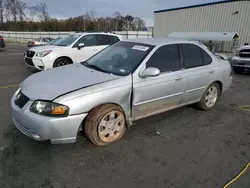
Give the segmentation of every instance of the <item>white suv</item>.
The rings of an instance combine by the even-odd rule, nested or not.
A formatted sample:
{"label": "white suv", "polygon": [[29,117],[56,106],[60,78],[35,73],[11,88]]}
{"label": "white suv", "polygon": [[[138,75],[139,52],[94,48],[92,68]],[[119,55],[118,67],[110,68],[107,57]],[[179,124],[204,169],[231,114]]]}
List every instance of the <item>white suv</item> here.
{"label": "white suv", "polygon": [[73,33],[58,40],[52,45],[48,45],[36,47],[31,48],[26,51],[24,59],[27,66],[32,67],[39,70],[47,70],[47,69],[61,66],[73,63],[79,63],[84,61],[102,50],[110,45],[122,40],[122,36],[114,34],[108,33]]}

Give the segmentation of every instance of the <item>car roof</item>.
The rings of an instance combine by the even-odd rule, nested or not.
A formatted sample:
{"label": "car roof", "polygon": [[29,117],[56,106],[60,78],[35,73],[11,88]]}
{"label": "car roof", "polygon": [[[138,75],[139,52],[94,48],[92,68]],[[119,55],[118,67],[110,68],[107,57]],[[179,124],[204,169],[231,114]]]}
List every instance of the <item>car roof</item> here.
{"label": "car roof", "polygon": [[121,36],[121,35],[113,33],[101,32],[81,32],[77,33],[79,32],[76,32],[72,33],[69,34],[76,34],[84,36],[85,35],[98,34],[96,35],[100,34],[105,35],[117,36]]}
{"label": "car roof", "polygon": [[132,39],[124,40],[130,42],[141,43],[150,45],[154,45],[154,46],[166,44],[175,43],[188,42],[193,43],[198,42],[193,40],[188,39],[174,38],[169,38],[165,37],[167,38],[142,38]]}

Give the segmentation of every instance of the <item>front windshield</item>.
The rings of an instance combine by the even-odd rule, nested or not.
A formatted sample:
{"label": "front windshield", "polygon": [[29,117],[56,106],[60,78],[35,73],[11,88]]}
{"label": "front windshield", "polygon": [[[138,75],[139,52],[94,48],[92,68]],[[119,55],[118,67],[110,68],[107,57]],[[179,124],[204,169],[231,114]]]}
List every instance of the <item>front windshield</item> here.
{"label": "front windshield", "polygon": [[52,40],[51,41],[47,43],[50,45],[55,45],[55,44],[60,38]]}
{"label": "front windshield", "polygon": [[98,70],[116,75],[125,76],[134,71],[141,62],[152,49],[154,46],[149,45],[130,42],[119,42],[105,49],[91,58],[87,61],[82,63],[84,65],[95,68]]}
{"label": "front windshield", "polygon": [[67,36],[66,36],[59,39],[54,43],[54,45],[59,46],[68,46],[72,44],[74,42],[81,36],[77,34],[72,34]]}

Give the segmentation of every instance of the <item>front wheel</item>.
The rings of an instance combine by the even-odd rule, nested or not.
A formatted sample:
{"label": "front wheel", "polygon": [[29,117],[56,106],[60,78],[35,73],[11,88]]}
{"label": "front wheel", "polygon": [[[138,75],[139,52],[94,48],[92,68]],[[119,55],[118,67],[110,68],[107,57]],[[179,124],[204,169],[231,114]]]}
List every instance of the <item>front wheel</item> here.
{"label": "front wheel", "polygon": [[121,108],[115,105],[103,105],[101,106],[96,108],[90,112],[86,120],[85,125],[85,131],[86,135],[90,141],[94,144],[98,146],[101,146],[109,144],[114,142],[120,139],[124,134],[126,130],[126,122],[124,114]]}
{"label": "front wheel", "polygon": [[207,89],[203,95],[202,99],[201,100],[198,104],[198,107],[202,110],[207,111],[213,108],[217,102],[221,92],[220,89],[219,85],[216,83],[212,83]]}
{"label": "front wheel", "polygon": [[65,58],[58,58],[54,63],[53,67],[58,67],[70,64],[71,62],[69,59]]}

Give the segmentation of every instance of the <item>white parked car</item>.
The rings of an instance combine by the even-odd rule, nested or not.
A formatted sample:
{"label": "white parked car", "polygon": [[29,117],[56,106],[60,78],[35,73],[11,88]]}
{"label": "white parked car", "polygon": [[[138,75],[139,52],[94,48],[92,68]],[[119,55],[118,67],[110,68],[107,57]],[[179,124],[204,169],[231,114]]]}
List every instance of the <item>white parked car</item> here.
{"label": "white parked car", "polygon": [[36,47],[31,48],[26,51],[24,60],[27,66],[32,67],[39,70],[47,70],[47,69],[61,66],[69,64],[82,62],[88,59],[105,48],[121,40],[122,36],[110,33],[73,33],[58,40],[52,45],[48,45]]}

